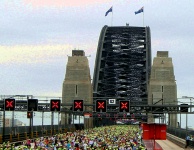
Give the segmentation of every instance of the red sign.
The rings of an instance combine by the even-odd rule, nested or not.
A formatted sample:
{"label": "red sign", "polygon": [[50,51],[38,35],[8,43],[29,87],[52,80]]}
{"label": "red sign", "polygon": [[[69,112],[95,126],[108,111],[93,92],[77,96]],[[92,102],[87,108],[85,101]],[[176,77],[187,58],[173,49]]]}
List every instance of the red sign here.
{"label": "red sign", "polygon": [[90,113],[84,113],[84,117],[87,118],[93,117],[92,116],[92,114]]}
{"label": "red sign", "polygon": [[129,101],[125,100],[120,100],[119,105],[120,103],[119,108],[119,112],[125,112],[123,111],[128,112],[129,112]]}
{"label": "red sign", "polygon": [[14,110],[15,108],[15,99],[5,99],[4,104],[5,108],[4,106],[5,110]]}
{"label": "red sign", "polygon": [[11,108],[12,108],[14,103],[14,101],[12,100],[6,100],[6,106],[4,107]]}
{"label": "red sign", "polygon": [[96,109],[96,112],[106,112],[107,107],[106,102],[106,100],[96,100],[96,107],[95,105]]}
{"label": "red sign", "polygon": [[73,111],[79,111],[77,110],[82,111],[83,111],[83,106],[84,108],[83,102],[84,104],[83,100],[74,100],[73,109]]}
{"label": "red sign", "polygon": [[121,109],[127,109],[128,108],[127,104],[128,106],[128,102],[121,102]]}
{"label": "red sign", "polygon": [[58,101],[54,102],[56,101],[52,101],[52,106],[51,104],[52,108],[59,108],[59,104],[58,106],[59,102]]}
{"label": "red sign", "polygon": [[150,124],[144,123],[143,126],[143,139],[146,140],[152,140],[150,139],[159,140],[166,140],[166,124],[156,124],[154,123]]}
{"label": "red sign", "polygon": [[96,103],[98,104],[98,109],[104,109],[105,107],[105,102],[100,102]]}
{"label": "red sign", "polygon": [[83,103],[81,102],[75,102],[75,108],[80,109],[82,108],[81,104]]}
{"label": "red sign", "polygon": [[61,104],[61,100],[56,100],[52,99],[50,102],[50,111],[60,111]]}

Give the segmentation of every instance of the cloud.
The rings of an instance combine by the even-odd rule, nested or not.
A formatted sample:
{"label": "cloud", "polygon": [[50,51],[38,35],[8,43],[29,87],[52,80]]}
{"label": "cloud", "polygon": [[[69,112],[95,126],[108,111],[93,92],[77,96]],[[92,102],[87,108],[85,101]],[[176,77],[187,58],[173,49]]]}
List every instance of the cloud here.
{"label": "cloud", "polygon": [[69,7],[82,6],[93,5],[101,3],[104,3],[112,1],[113,0],[99,0],[95,1],[89,0],[23,0],[25,4],[30,5],[34,7]]}
{"label": "cloud", "polygon": [[71,45],[34,45],[36,46],[30,45],[31,46],[27,45],[20,46],[22,45],[17,45],[15,46],[0,46],[0,64],[19,63],[26,63],[30,64],[41,63],[46,63],[56,59],[60,57],[63,57],[67,55],[71,55],[71,50],[72,52],[73,46]]}
{"label": "cloud", "polygon": [[[78,49],[78,48],[71,45],[52,45],[46,44],[48,45],[28,45],[6,46],[0,46],[0,65],[1,69],[0,76],[2,80],[0,80],[0,91],[5,95],[23,95],[52,96],[61,96],[62,90],[62,85],[64,78],[68,56],[71,56],[73,48]],[[85,45],[81,45],[79,49],[83,49],[85,52],[86,56],[92,56],[87,58],[90,62],[91,69],[91,73],[93,71],[95,52],[91,46]]]}

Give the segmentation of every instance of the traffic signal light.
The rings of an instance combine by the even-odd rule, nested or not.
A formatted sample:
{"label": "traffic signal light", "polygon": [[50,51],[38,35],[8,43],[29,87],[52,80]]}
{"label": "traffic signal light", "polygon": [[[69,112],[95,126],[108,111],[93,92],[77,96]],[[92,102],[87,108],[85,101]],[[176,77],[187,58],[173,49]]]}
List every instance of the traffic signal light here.
{"label": "traffic signal light", "polygon": [[96,112],[106,112],[107,108],[106,100],[96,100]]}
{"label": "traffic signal light", "polygon": [[83,109],[84,105],[83,104],[83,100],[74,100],[73,105],[73,111],[79,111],[77,110],[81,111],[85,110]]}
{"label": "traffic signal light", "polygon": [[32,118],[32,112],[31,111],[27,111],[27,118]]}
{"label": "traffic signal light", "polygon": [[54,100],[54,99],[50,101],[50,111],[60,111],[61,107],[61,100]]}
{"label": "traffic signal light", "polygon": [[11,110],[11,111],[15,110],[15,99],[5,99],[4,102],[4,110]]}
{"label": "traffic signal light", "polygon": [[27,107],[28,105],[28,109],[26,110],[31,111],[37,111],[38,105],[38,100],[36,99],[28,99],[27,103],[28,101]]}
{"label": "traffic signal light", "polygon": [[129,101],[124,100],[120,100],[119,103],[119,112],[129,112],[130,108],[129,103]]}

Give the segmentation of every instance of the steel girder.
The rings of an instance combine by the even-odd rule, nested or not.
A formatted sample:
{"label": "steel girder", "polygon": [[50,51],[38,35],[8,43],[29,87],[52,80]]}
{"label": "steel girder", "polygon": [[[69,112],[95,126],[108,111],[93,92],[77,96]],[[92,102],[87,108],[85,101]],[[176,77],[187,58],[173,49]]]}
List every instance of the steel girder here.
{"label": "steel girder", "polygon": [[118,27],[111,27],[105,26],[102,30],[100,35],[98,49],[97,51],[95,67],[93,79],[93,88],[96,97],[115,97],[120,98],[118,97],[124,98],[131,101],[147,101],[147,86],[150,72],[151,64],[151,48],[150,31],[149,27],[132,27],[128,26]]}

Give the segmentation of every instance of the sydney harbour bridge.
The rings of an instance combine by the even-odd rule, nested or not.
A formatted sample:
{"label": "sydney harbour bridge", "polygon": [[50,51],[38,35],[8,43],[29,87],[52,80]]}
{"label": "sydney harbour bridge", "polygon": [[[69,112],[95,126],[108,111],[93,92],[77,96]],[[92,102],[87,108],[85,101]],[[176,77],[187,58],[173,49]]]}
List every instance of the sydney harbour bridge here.
{"label": "sydney harbour bridge", "polygon": [[147,96],[148,92],[147,86],[148,84],[151,66],[151,44],[150,31],[149,27],[127,27],[129,26],[123,27],[112,27],[104,26],[101,32],[99,41],[98,46],[96,58],[95,67],[93,78],[93,87],[94,97],[116,97],[118,101],[123,99],[128,100],[132,103],[137,102],[140,104],[147,104]]}
{"label": "sydney harbour bridge", "polygon": [[[60,101],[60,98],[52,98],[53,101],[46,99],[42,99],[42,101],[37,100],[32,96],[27,96],[22,100],[13,97],[22,97],[20,96],[1,96],[0,105],[0,111],[4,113],[3,120],[3,129],[1,132],[1,143],[7,139],[14,141],[25,139],[27,137],[35,137],[53,134],[75,129],[70,123],[72,119],[70,115],[75,114],[81,116],[88,112],[93,118],[93,125],[101,125],[114,124],[116,119],[121,118],[136,118],[142,121],[147,122],[148,115],[154,113],[158,114],[171,113],[175,114],[180,113],[188,113],[188,108],[194,106],[190,105],[156,105],[148,103],[148,92],[149,80],[151,72],[151,35],[149,27],[143,27],[121,26],[114,27],[104,26],[101,31],[98,43],[94,70],[92,88],[93,86],[93,102],[89,103],[84,101],[79,101],[79,106],[77,101],[66,102]],[[6,111],[24,111],[29,113],[30,125],[25,132],[19,131],[15,137],[12,134],[14,127],[10,129],[5,128],[5,115]],[[39,131],[33,128],[33,111],[43,112],[51,112],[51,126],[48,128],[49,132],[43,132],[42,126]],[[64,125],[60,122],[57,128],[53,126],[53,112],[57,112],[60,114],[67,113],[70,118],[70,122],[66,121]],[[105,105],[98,110],[98,101],[101,102],[105,100]],[[34,100],[33,104],[29,105],[29,100]],[[15,100],[12,106],[9,99]],[[75,106],[79,108],[75,112]],[[87,107],[93,108],[87,110]],[[76,86],[76,93],[77,91],[77,84]],[[6,99],[8,100],[6,104]]]}

